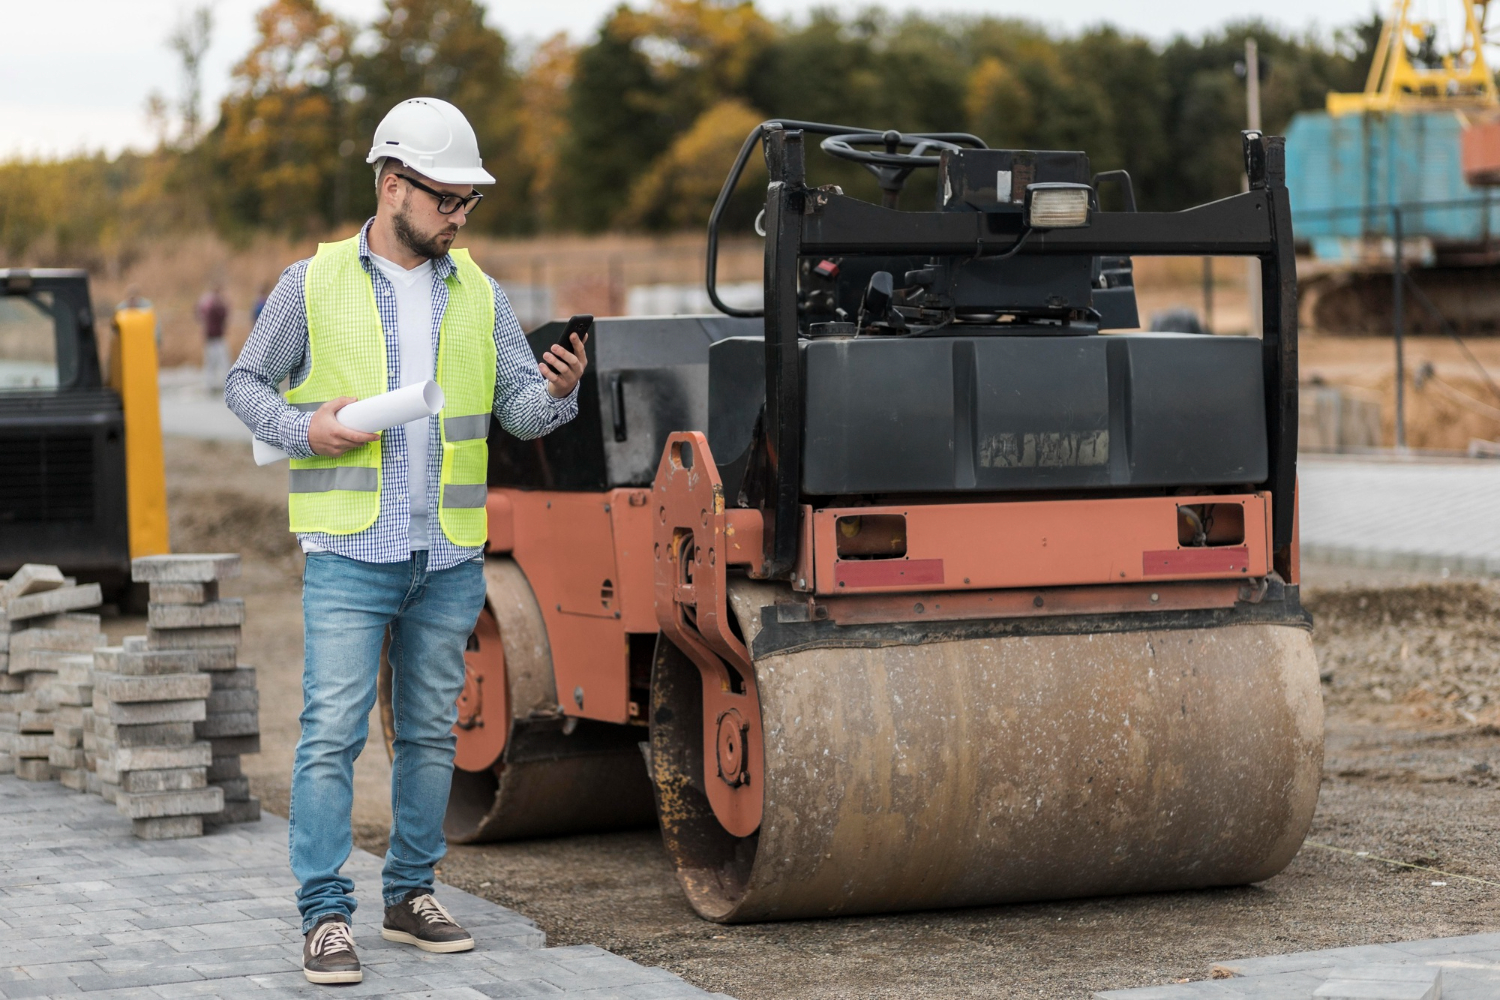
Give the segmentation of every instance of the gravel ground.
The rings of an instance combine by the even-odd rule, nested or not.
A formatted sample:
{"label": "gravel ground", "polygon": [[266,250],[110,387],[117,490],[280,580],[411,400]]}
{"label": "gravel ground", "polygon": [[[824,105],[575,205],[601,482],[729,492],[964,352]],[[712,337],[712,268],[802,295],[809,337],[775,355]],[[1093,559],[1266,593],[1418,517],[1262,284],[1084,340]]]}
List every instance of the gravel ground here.
{"label": "gravel ground", "polygon": [[[1096,990],[1205,978],[1216,959],[1495,930],[1500,921],[1500,692],[1499,587],[1487,582],[1310,566],[1305,568],[1329,715],[1325,779],[1309,842],[1285,872],[1262,884],[1236,889],[725,928],[701,921],[687,907],[654,831],[451,849],[440,870],[443,880],[522,911],[543,926],[553,944],[592,943],[743,999],[865,997],[1087,997]],[[283,814],[300,701],[300,561],[284,531],[284,471],[253,467],[243,446],[167,439],[174,545],[179,551],[226,549],[245,553],[245,576],[230,590],[248,601],[244,660],[261,668],[263,753],[245,764],[266,806]],[[376,742],[357,764],[356,831],[361,846],[383,852],[388,768]],[[115,619],[111,634],[139,631],[139,619]]]}

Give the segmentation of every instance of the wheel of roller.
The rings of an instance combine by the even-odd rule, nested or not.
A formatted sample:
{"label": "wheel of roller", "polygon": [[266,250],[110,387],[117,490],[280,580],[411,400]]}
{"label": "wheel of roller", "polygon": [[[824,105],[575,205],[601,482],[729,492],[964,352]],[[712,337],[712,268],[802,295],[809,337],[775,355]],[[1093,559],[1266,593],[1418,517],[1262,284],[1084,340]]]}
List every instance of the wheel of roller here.
{"label": "wheel of roller", "polygon": [[[1278,873],[1298,851],[1312,818],[1322,764],[1322,702],[1309,632],[1287,624],[1244,624],[1212,628],[967,639],[781,652],[754,661],[766,746],[740,748],[739,754],[763,755],[763,817],[758,831],[734,838],[717,821],[705,794],[705,751],[700,673],[683,654],[662,639],[653,672],[652,772],[666,845],[691,905],[706,919],[734,922],[998,903],[1251,883]],[[761,608],[792,596],[766,584],[730,583],[733,608],[750,646],[759,630]]]}
{"label": "wheel of roller", "polygon": [[[563,719],[557,700],[549,646],[542,613],[525,575],[512,559],[486,559],[487,600],[466,653],[466,684],[460,697],[455,766],[444,828],[448,840],[455,843],[484,842],[645,826],[654,822],[651,789],[635,734],[626,728]],[[381,719],[389,754],[394,737],[390,666],[383,654],[378,688]]]}

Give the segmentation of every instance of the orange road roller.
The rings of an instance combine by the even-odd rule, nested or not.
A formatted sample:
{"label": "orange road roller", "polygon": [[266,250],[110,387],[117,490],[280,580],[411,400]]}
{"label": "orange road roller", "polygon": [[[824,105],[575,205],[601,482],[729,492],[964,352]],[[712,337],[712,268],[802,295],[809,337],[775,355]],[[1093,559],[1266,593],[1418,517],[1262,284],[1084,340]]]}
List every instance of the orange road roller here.
{"label": "orange road roller", "polygon": [[[973,135],[884,132],[780,120],[754,129],[731,168],[710,221],[707,292],[719,315],[599,319],[575,421],[540,441],[490,434],[488,602],[471,642],[446,830],[456,843],[547,836],[658,823],[687,899],[709,921],[743,922],[1242,884],[1276,875],[1299,850],[1314,811],[1322,760],[1322,704],[1308,616],[1299,603],[1296,527],[1296,292],[1282,138],[1243,133],[1248,192],[1176,213],[1138,212],[1126,173],[1092,174],[1085,153],[989,149]],[[1132,255],[1239,255],[1260,259],[1263,328],[1243,337],[1137,331]],[[768,163],[763,309],[724,306],[714,280],[720,223],[747,161],[759,151]],[[808,180],[808,146],[869,169],[882,191],[879,205]],[[926,208],[901,207],[904,184],[915,173],[936,196]],[[529,335],[539,356],[560,334],[554,323]]]}

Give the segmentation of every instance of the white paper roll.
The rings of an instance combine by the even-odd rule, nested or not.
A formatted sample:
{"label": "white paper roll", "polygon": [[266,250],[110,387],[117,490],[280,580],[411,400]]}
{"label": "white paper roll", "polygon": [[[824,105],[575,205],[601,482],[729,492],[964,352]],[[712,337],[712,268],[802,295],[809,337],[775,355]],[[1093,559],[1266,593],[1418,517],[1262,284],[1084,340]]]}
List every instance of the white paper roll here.
{"label": "white paper roll", "polygon": [[[437,414],[445,404],[444,395],[438,383],[429,380],[348,404],[336,412],[339,423],[349,428],[370,433],[378,433],[393,427]],[[253,443],[253,454],[257,465],[265,465],[290,458],[288,454],[275,446],[256,439]]]}

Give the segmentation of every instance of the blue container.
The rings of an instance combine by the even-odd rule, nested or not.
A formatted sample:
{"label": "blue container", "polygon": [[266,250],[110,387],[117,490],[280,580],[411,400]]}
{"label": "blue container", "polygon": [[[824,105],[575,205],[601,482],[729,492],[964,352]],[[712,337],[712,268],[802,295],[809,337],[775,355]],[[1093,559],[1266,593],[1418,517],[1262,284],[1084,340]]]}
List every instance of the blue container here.
{"label": "blue container", "polygon": [[[1456,111],[1332,116],[1321,111],[1296,114],[1287,132],[1287,174],[1295,235],[1310,242],[1317,257],[1328,259],[1348,259],[1359,240],[1392,235],[1392,205],[1403,205],[1402,226],[1405,238],[1427,237],[1438,243],[1481,243],[1500,230],[1500,202],[1492,203],[1487,190],[1468,185],[1461,170],[1460,149],[1464,120]],[[1415,209],[1408,206],[1459,201],[1474,204]]]}

